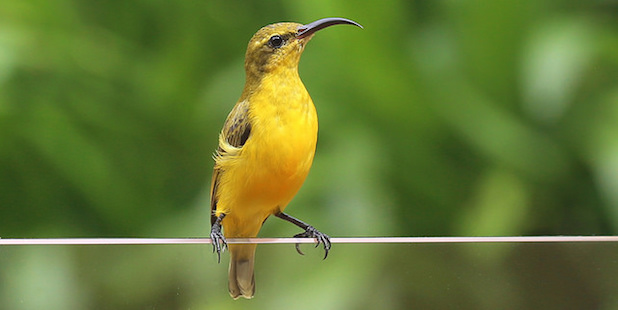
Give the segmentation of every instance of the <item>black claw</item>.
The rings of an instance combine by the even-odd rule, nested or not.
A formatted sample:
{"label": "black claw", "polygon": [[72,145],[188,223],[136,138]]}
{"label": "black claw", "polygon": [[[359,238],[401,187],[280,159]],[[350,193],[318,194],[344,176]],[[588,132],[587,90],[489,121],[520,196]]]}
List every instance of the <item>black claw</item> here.
{"label": "black claw", "polygon": [[211,232],[210,237],[212,241],[213,247],[213,253],[215,252],[217,253],[218,263],[220,263],[221,257],[221,253],[224,252],[226,247],[228,246],[225,238],[220,231],[216,232]]}
{"label": "black claw", "polygon": [[[326,259],[328,255],[329,251],[331,247],[330,237],[311,226],[308,226],[305,231],[294,236],[294,238],[316,238],[316,243],[315,247],[317,247],[321,244],[323,245],[325,252],[324,259]],[[296,245],[296,249],[299,254],[304,255],[300,249],[298,242]]]}
{"label": "black claw", "polygon": [[297,243],[296,242],[295,247],[297,251],[300,255],[304,255],[304,254],[300,249],[300,245],[301,244]]}
{"label": "black claw", "polygon": [[216,251],[218,258],[218,263],[220,263],[221,255],[225,250],[228,246],[227,242],[221,231],[221,225],[220,223],[224,216],[224,213],[222,217],[221,215],[213,224],[211,229],[210,236],[212,242],[213,248],[213,253]]}
{"label": "black claw", "polygon": [[[274,215],[297,226],[305,230],[305,231],[294,236],[296,238],[316,238],[316,243],[315,247],[317,247],[321,244],[323,244],[325,252],[324,259],[328,256],[329,251],[331,247],[330,237],[327,235],[320,232],[312,226],[300,220],[293,217],[282,212],[279,212]],[[295,246],[298,253],[304,256],[304,254],[300,249],[298,242]]]}

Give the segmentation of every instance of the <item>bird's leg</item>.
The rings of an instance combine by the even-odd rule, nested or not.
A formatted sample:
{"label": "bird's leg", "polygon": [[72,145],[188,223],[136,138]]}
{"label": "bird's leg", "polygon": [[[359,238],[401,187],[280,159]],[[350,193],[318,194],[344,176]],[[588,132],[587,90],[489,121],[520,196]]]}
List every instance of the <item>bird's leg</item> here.
{"label": "bird's leg", "polygon": [[[331,247],[330,237],[327,235],[319,231],[312,226],[300,220],[282,212],[280,212],[275,214],[275,216],[291,223],[305,230],[305,231],[294,236],[294,238],[315,238],[317,243],[315,247],[317,247],[321,244],[323,244],[325,252],[324,259],[328,256],[329,251]],[[304,255],[300,249],[298,242],[296,245],[296,249],[299,254]]]}
{"label": "bird's leg", "polygon": [[222,213],[218,216],[217,216],[211,228],[210,237],[212,242],[213,248],[213,252],[217,251],[218,259],[218,263],[220,263],[221,252],[224,251],[227,246],[227,242],[221,231],[221,222],[226,214]]}

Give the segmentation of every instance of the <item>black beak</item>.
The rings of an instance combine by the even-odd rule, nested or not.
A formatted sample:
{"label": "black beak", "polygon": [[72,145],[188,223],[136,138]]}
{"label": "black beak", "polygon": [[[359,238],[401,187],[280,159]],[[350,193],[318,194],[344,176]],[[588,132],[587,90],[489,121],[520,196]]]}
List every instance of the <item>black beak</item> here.
{"label": "black beak", "polygon": [[324,18],[305,25],[303,25],[298,28],[298,32],[296,36],[299,39],[307,37],[318,31],[322,29],[333,25],[342,24],[348,24],[363,28],[360,24],[351,20],[343,18]]}

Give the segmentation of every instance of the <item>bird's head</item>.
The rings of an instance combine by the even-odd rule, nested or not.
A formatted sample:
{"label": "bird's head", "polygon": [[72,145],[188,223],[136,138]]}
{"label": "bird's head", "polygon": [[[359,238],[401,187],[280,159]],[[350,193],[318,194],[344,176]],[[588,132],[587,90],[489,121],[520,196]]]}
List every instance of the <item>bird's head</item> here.
{"label": "bird's head", "polygon": [[248,76],[259,75],[266,73],[272,72],[278,69],[297,68],[302,53],[306,44],[312,37],[315,32],[322,29],[333,25],[342,24],[350,24],[362,28],[361,25],[348,19],[340,18],[326,18],[304,25],[290,22],[271,24],[260,29],[252,38],[249,42],[245,58],[245,69]]}

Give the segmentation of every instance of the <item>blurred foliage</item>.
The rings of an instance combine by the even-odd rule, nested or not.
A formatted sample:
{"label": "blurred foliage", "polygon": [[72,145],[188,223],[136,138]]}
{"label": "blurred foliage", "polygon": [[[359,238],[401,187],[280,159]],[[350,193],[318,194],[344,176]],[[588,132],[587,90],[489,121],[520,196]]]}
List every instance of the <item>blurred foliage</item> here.
{"label": "blurred foliage", "polygon": [[[360,22],[366,29],[338,26],[319,33],[310,43],[301,62],[300,73],[317,106],[320,119],[320,138],[314,166],[304,187],[287,210],[333,236],[520,235],[616,234],[618,230],[618,4],[614,1],[325,1],[137,1],[30,0],[0,2],[0,236],[4,238],[41,237],[205,237],[209,230],[208,190],[218,130],[242,91],[244,51],[250,36],[263,25],[279,21],[309,22],[327,16],[343,16]],[[1,283],[28,283],[41,278],[56,284],[47,308],[76,309],[97,304],[114,309],[144,307],[173,293],[176,281],[209,291],[190,295],[201,300],[195,304],[237,306],[227,303],[225,265],[215,265],[208,248],[180,258],[171,246],[165,255],[136,255],[122,247],[109,251],[12,252],[2,258]],[[323,263],[314,266],[324,271],[301,270],[300,262],[280,262],[296,275],[291,284],[283,284],[289,274],[276,274],[272,264],[258,276],[258,287],[278,284],[282,292],[295,290],[301,276],[318,285],[337,268],[358,268],[374,274],[401,256],[367,248],[352,265]],[[331,283],[333,309],[373,307],[350,284],[361,277]],[[261,236],[292,236],[298,229],[271,219],[264,228]],[[199,284],[194,274],[179,272],[183,264],[205,264]],[[150,280],[114,288],[129,273]],[[443,297],[429,293],[406,296],[426,304]],[[387,296],[420,288],[412,278]],[[508,252],[486,258],[495,266],[508,263]],[[470,309],[503,309],[495,303],[474,302]],[[106,266],[88,266],[89,255],[110,260]],[[558,268],[569,268],[577,262],[562,259]],[[392,308],[408,307],[397,299],[389,302]],[[165,304],[165,308],[188,308],[187,304]],[[432,262],[416,255],[409,258],[428,264]],[[507,285],[495,287],[495,292],[514,288]],[[2,300],[12,291],[0,289]],[[465,298],[482,300],[482,293]],[[41,268],[17,272],[30,265]]]}

